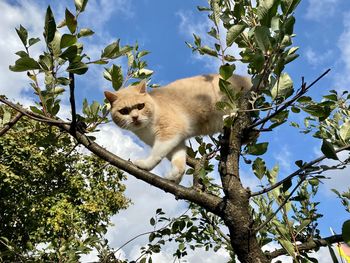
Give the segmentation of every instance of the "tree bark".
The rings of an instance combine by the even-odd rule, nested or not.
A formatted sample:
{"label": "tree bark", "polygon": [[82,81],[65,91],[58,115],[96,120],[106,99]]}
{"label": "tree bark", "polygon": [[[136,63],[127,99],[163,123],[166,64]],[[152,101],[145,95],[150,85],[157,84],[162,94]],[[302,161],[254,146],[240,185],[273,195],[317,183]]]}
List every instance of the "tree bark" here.
{"label": "tree bark", "polygon": [[[250,191],[244,188],[240,180],[239,167],[239,163],[241,148],[241,143],[243,136],[243,132],[250,122],[250,118],[248,113],[242,113],[236,117],[231,128],[225,127],[222,139],[221,152],[221,158],[219,168],[222,184],[225,196],[224,199],[225,200],[221,215],[230,232],[231,245],[241,263],[266,263],[270,261],[263,252],[257,240],[256,235],[253,230],[253,222],[249,208]],[[248,102],[243,98],[240,109],[248,109]]]}

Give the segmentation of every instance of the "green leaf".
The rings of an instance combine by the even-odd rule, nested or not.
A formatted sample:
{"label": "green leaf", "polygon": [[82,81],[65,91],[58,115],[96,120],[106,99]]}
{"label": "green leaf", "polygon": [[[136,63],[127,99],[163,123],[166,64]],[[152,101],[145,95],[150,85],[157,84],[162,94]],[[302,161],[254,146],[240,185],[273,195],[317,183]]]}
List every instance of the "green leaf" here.
{"label": "green leaf", "polygon": [[197,35],[193,33],[193,34],[195,41],[194,42],[196,46],[201,46],[201,38]]}
{"label": "green leaf", "polygon": [[151,234],[150,232],[149,239],[149,243],[151,243],[155,238],[156,237],[154,232],[152,232]]}
{"label": "green leaf", "polygon": [[20,57],[28,57],[28,54],[24,51],[19,51],[14,54],[18,55]]}
{"label": "green leaf", "polygon": [[208,46],[203,46],[199,48],[199,51],[205,54],[215,57],[219,56],[218,55],[216,51],[212,49]]}
{"label": "green leaf", "polygon": [[70,32],[73,34],[75,33],[77,26],[77,21],[75,16],[66,8],[65,13],[65,18],[66,24]]}
{"label": "green leaf", "polygon": [[326,140],[323,140],[323,142],[321,148],[322,153],[328,158],[330,159],[339,160],[336,153],[334,148],[332,144]]}
{"label": "green leaf", "polygon": [[120,42],[119,38],[118,40],[108,45],[103,51],[101,55],[101,58],[112,58],[114,54],[115,55],[119,50],[119,40]]}
{"label": "green leaf", "polygon": [[49,43],[49,47],[50,47],[52,52],[55,57],[58,57],[61,53],[61,35],[59,31],[56,31],[53,40]]}
{"label": "green leaf", "polygon": [[123,80],[123,76],[121,66],[117,66],[113,64],[110,74],[112,79],[112,84],[113,88],[117,91],[122,86]]}
{"label": "green leaf", "polygon": [[259,6],[257,8],[257,15],[259,19],[259,20],[263,20],[269,13],[269,11],[272,7],[274,3],[274,0],[264,0],[259,2]]}
{"label": "green leaf", "polygon": [[301,0],[282,0],[281,2],[281,6],[282,12],[286,15],[292,13]]}
{"label": "green leaf", "polygon": [[255,155],[260,155],[264,154],[267,150],[268,144],[268,142],[263,142],[265,143],[259,143],[251,145],[249,145],[247,146],[248,150],[248,154]]}
{"label": "green leaf", "polygon": [[88,0],[74,0],[76,9],[77,11],[82,12],[84,11],[87,4]]}
{"label": "green leaf", "polygon": [[254,32],[254,37],[255,41],[260,49],[264,52],[265,52],[270,49],[271,45],[269,37],[270,37],[270,32],[268,27],[264,26],[256,26]]}
{"label": "green leaf", "polygon": [[342,226],[342,236],[345,243],[350,246],[350,220],[348,220],[344,222]]}
{"label": "green leaf", "polygon": [[39,60],[38,62],[44,71],[50,71],[52,68],[52,60],[50,55],[46,54],[45,55],[41,55],[39,56]]}
{"label": "green leaf", "polygon": [[16,27],[16,31],[24,46],[26,47],[27,45],[28,32],[27,31],[21,24],[18,30]]}
{"label": "green leaf", "polygon": [[14,66],[9,66],[10,71],[19,72],[31,70],[40,69],[40,67],[39,63],[32,58],[28,57],[21,57],[16,61]]}
{"label": "green leaf", "polygon": [[243,32],[246,27],[245,25],[238,24],[230,27],[227,33],[226,38],[226,43],[228,47],[232,45],[238,36]]}
{"label": "green leaf", "polygon": [[213,11],[213,20],[215,24],[216,25],[218,26],[220,22],[220,8],[219,1],[217,0],[212,0],[211,2],[210,0],[211,8]]}
{"label": "green leaf", "polygon": [[94,31],[90,30],[92,29],[87,28],[83,28],[79,31],[78,36],[78,38],[83,37],[89,36],[94,34]]}
{"label": "green leaf", "polygon": [[293,244],[288,240],[278,240],[283,247],[288,253],[290,256],[294,257],[294,255],[295,253]]}
{"label": "green leaf", "polygon": [[282,187],[282,191],[285,192],[292,186],[292,181],[290,178],[288,181],[287,179],[284,183],[283,181]]}
{"label": "green leaf", "polygon": [[29,44],[29,46],[31,46],[35,44],[40,41],[40,38],[30,38],[28,42]]}
{"label": "green leaf", "polygon": [[266,172],[266,168],[265,161],[259,157],[257,158],[256,158],[252,165],[253,171],[256,177],[261,180],[264,176]]}
{"label": "green leaf", "polygon": [[43,114],[43,112],[41,110],[34,106],[30,106],[31,111],[38,114]]}
{"label": "green leaf", "polygon": [[67,71],[75,74],[81,75],[86,73],[88,69],[88,66],[84,63],[80,61],[78,62],[76,62],[70,63],[67,69]]}
{"label": "green leaf", "polygon": [[232,76],[235,69],[235,65],[233,64],[231,65],[227,63],[226,64],[221,66],[219,70],[220,76],[225,80],[227,80]]}
{"label": "green leaf", "polygon": [[45,20],[44,33],[46,43],[49,44],[53,39],[55,35],[56,29],[56,25],[54,17],[51,9],[49,5],[46,12]]}
{"label": "green leaf", "polygon": [[291,95],[293,94],[293,82],[289,75],[286,73],[282,73],[282,74],[273,87],[270,92],[271,92],[272,99],[281,98],[287,98]]}
{"label": "green leaf", "polygon": [[73,45],[69,47],[60,55],[61,58],[71,61],[76,57],[78,53],[78,49],[76,45]]}
{"label": "green leaf", "polygon": [[339,134],[341,138],[344,142],[347,142],[350,138],[350,121],[347,121],[341,125],[339,130]]}
{"label": "green leaf", "polygon": [[277,31],[280,29],[280,18],[277,14],[277,16],[274,16],[271,21],[271,29],[276,32]]}
{"label": "green leaf", "polygon": [[77,37],[75,35],[65,34],[64,34],[61,39],[60,46],[61,49],[74,45],[77,41]]}
{"label": "green leaf", "polygon": [[294,25],[296,20],[295,19],[292,15],[291,17],[290,17],[285,21],[284,25],[285,33],[288,35],[292,35],[294,30]]}
{"label": "green leaf", "polygon": [[156,224],[155,219],[152,217],[150,220],[150,224],[153,226]]}
{"label": "green leaf", "polygon": [[11,113],[9,111],[5,111],[3,115],[2,124],[4,125],[10,122],[11,118]]}

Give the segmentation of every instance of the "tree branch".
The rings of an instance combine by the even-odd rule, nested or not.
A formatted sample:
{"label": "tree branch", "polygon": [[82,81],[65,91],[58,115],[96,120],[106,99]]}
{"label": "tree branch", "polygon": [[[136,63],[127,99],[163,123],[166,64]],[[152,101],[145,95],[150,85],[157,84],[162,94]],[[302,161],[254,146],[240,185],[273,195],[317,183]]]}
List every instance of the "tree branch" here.
{"label": "tree branch", "polygon": [[70,81],[69,85],[70,89],[70,96],[71,112],[72,118],[71,127],[70,127],[72,131],[75,131],[76,129],[76,114],[75,97],[74,91],[75,89],[75,81],[74,74],[70,72],[69,73],[69,77]]}
{"label": "tree branch", "polygon": [[0,96],[0,102],[7,105],[12,108],[26,116],[34,120],[47,123],[50,124],[57,124],[55,125],[62,124],[70,124],[67,122],[63,122],[65,121],[50,118],[40,114],[35,113],[31,111],[27,110],[19,105],[11,102],[6,99],[5,98],[5,97]]}
{"label": "tree branch", "polygon": [[139,169],[129,161],[124,160],[110,152],[91,140],[84,134],[78,131],[72,131],[71,124],[48,118],[39,114],[32,113],[32,112],[25,109],[20,106],[10,102],[5,99],[0,97],[0,101],[8,105],[14,109],[35,120],[48,123],[48,124],[56,126],[60,128],[66,132],[71,134],[79,143],[83,145],[94,154],[118,168],[136,177],[136,178],[148,183],[164,191],[172,194],[179,199],[183,199],[195,203],[213,213],[219,215],[220,213],[223,201],[220,197],[207,193],[198,191],[194,189],[181,186],[147,171]]}
{"label": "tree branch", "polygon": [[[286,177],[280,181],[269,187],[263,189],[257,192],[252,193],[251,196],[251,197],[263,194],[268,192],[276,188],[281,185],[285,182],[292,179],[294,177],[301,174],[305,169],[309,168],[318,163],[322,161],[327,158],[324,154],[323,156],[320,157],[312,161],[311,161],[300,168],[296,171]],[[350,150],[350,145],[347,145],[335,150],[336,153],[338,153],[345,150]]]}
{"label": "tree branch", "polygon": [[4,135],[7,131],[11,129],[20,119],[23,115],[23,113],[19,112],[17,112],[17,113],[9,122],[4,125],[4,126],[0,131],[0,136]]}
{"label": "tree branch", "polygon": [[268,116],[254,123],[247,128],[248,129],[252,129],[266,122],[275,116],[279,113],[284,110],[290,106],[298,99],[304,94],[315,84],[322,78],[327,74],[329,73],[330,69],[328,69],[309,85],[307,87],[305,83],[303,83],[300,92],[297,93],[292,99],[285,103],[279,108],[274,112]]}
{"label": "tree branch", "polygon": [[[307,251],[311,250],[316,249],[322,246],[326,246],[335,243],[343,242],[343,238],[342,235],[335,235],[320,239],[313,239],[306,242],[298,245],[296,246],[299,252],[300,251]],[[282,255],[288,254],[288,252],[283,248],[274,251],[265,253],[268,258],[271,259],[275,258]]]}

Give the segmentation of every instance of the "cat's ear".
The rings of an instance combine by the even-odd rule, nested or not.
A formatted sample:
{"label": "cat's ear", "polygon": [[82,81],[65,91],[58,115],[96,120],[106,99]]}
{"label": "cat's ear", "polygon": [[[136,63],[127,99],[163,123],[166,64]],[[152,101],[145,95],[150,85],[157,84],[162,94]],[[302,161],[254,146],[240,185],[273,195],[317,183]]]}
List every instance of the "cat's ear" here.
{"label": "cat's ear", "polygon": [[117,100],[118,97],[117,96],[115,93],[109,91],[105,91],[104,94],[106,98],[111,104],[116,100]]}
{"label": "cat's ear", "polygon": [[139,93],[144,94],[148,93],[147,92],[147,80],[142,80],[138,85],[137,87],[139,92]]}

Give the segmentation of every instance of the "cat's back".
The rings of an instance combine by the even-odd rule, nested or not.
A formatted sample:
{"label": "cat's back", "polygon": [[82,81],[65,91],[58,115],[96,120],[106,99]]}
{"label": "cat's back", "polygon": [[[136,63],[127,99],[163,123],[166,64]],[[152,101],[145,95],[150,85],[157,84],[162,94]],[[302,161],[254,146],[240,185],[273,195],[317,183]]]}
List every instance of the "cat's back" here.
{"label": "cat's back", "polygon": [[[220,91],[219,84],[219,80],[220,76],[217,74],[209,74],[205,75],[202,75],[180,79],[170,83],[160,88],[154,89],[150,92],[150,95],[161,104],[167,103],[168,104],[183,104],[185,105],[202,104],[207,107],[214,106],[217,101],[221,100],[223,95]],[[246,77],[238,75],[233,75],[230,81],[235,89],[239,90],[244,89],[249,89],[251,85],[250,79]]]}

